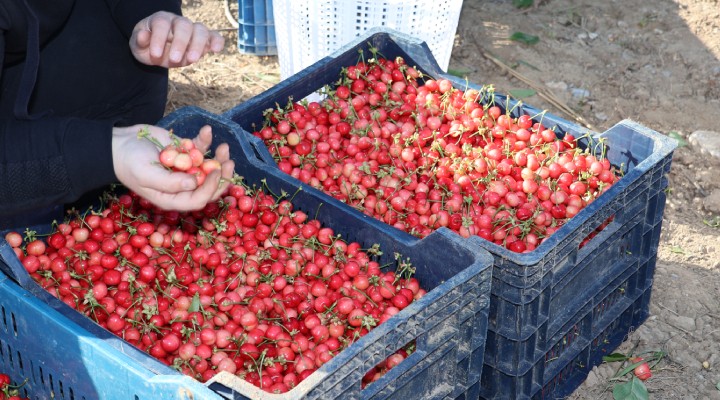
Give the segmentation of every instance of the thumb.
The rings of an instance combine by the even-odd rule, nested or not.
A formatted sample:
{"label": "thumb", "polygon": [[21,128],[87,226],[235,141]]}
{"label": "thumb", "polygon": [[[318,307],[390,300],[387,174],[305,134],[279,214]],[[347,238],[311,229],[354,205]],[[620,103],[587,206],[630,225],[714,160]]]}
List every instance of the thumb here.
{"label": "thumb", "polygon": [[196,178],[187,174],[182,174],[185,175],[181,178],[180,183],[180,188],[184,191],[191,191],[196,189],[198,185],[197,186],[197,182]]}
{"label": "thumb", "polygon": [[135,43],[137,48],[140,49],[144,49],[149,48],[151,40],[151,32],[147,30],[143,29],[137,31],[135,38]]}

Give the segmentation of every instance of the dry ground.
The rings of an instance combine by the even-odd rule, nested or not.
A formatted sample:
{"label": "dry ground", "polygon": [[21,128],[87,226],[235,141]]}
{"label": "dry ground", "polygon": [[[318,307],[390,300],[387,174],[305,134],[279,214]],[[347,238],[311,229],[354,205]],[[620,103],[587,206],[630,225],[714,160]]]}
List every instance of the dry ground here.
{"label": "dry ground", "polygon": [[[686,138],[696,130],[715,130],[720,101],[720,3],[716,0],[603,0],[536,0],[534,8],[519,10],[509,1],[465,0],[449,68],[476,83],[492,84],[501,92],[519,89],[532,89],[538,94],[524,99],[528,103],[569,119],[577,118],[600,132],[629,117],[654,130]],[[717,300],[720,288],[720,217],[707,211],[702,201],[720,188],[717,172],[718,162],[691,145],[679,147],[674,157],[651,304],[651,317],[618,349],[625,352],[661,349],[669,354],[647,385],[653,399],[720,399],[720,312]],[[226,51],[190,67],[172,71],[168,112],[185,105],[196,105],[218,114],[280,82],[278,58],[238,54],[236,34],[220,0],[184,0],[185,15],[220,30],[227,39]],[[618,365],[605,365],[595,369],[585,384],[574,393],[573,399],[612,399],[612,385],[608,380]],[[530,47],[507,39],[516,30],[539,36],[540,42]],[[230,16],[237,15],[237,3],[230,2]]]}

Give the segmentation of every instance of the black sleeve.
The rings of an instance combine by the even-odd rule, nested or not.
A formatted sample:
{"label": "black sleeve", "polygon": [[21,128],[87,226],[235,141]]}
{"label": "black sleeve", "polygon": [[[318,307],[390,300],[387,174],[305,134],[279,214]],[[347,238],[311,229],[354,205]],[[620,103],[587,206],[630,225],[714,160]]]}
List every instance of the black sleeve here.
{"label": "black sleeve", "polygon": [[72,118],[52,118],[35,121],[22,121],[6,118],[0,118],[0,216],[50,205],[68,203],[78,199],[84,193],[116,181],[114,173],[112,157],[112,123],[104,121],[91,121]]}
{"label": "black sleeve", "polygon": [[[113,168],[112,151],[112,121],[98,121],[75,118],[47,118],[39,120],[19,120],[11,116],[0,116],[0,217],[46,206],[73,202],[89,191],[117,181]],[[112,11],[114,21],[128,37],[137,22],[157,11],[163,10],[180,14],[180,0],[105,0]],[[0,79],[5,55],[5,33],[10,24],[8,11],[0,1]]]}
{"label": "black sleeve", "polygon": [[130,38],[134,26],[142,19],[158,11],[166,11],[181,15],[181,0],[106,0],[107,3],[114,17],[115,22],[126,37]]}

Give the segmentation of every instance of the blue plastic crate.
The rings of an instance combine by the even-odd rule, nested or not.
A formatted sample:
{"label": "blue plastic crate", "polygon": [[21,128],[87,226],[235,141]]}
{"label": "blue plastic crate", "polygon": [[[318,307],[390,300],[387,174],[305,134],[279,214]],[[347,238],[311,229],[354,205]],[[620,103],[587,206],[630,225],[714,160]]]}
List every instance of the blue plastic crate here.
{"label": "blue plastic crate", "polygon": [[[477,250],[487,250],[494,258],[490,319],[481,391],[484,398],[518,398],[557,397],[572,392],[585,378],[589,370],[600,362],[601,356],[621,343],[622,337],[643,322],[647,316],[665,200],[666,176],[676,144],[670,139],[629,120],[622,121],[604,133],[592,132],[556,116],[544,112],[542,121],[545,126],[555,127],[559,137],[571,132],[578,139],[589,133],[595,143],[602,138],[608,145],[607,156],[614,166],[622,167],[625,175],[613,187],[574,217],[531,253],[519,254],[483,240]],[[264,110],[287,104],[289,98],[299,100],[336,81],[342,68],[357,63],[360,51],[367,55],[373,47],[385,58],[403,57],[408,65],[416,66],[430,77],[450,79],[459,89],[482,87],[442,72],[424,42],[392,30],[377,28],[329,56],[289,78],[267,91],[231,109],[224,114],[250,132],[262,127]],[[542,115],[539,110],[496,93],[495,103],[513,110],[513,115]],[[275,162],[262,141],[247,133],[245,140],[254,146],[259,158],[271,166]],[[605,229],[581,249],[580,243],[610,217],[615,218]],[[580,358],[582,368],[573,368],[574,374],[562,373]],[[610,338],[602,345],[593,345],[601,335]],[[397,235],[411,241],[411,235],[396,230]],[[361,213],[346,204],[348,213]],[[587,146],[589,138],[585,137],[580,146]],[[627,311],[631,303],[634,311]]]}
{"label": "blue plastic crate", "polygon": [[239,9],[238,34],[238,48],[241,53],[261,56],[266,55],[277,55],[276,39],[273,13],[272,0],[238,0]]}
{"label": "blue plastic crate", "polygon": [[[251,185],[264,185],[275,194],[284,191],[293,195],[292,201],[295,207],[316,218],[342,236],[344,240],[358,242],[367,247],[378,243],[384,254],[378,261],[394,268],[394,254],[398,253],[410,259],[416,269],[416,276],[427,294],[350,346],[287,394],[271,396],[239,378],[227,374],[219,375],[208,383],[210,389],[224,397],[236,399],[353,398],[363,399],[408,398],[462,398],[473,385],[478,386],[482,370],[489,309],[492,258],[486,253],[475,251],[479,240],[466,242],[448,230],[439,231],[421,241],[405,242],[398,240],[394,231],[386,227],[374,225],[369,217],[349,213],[343,208],[338,208],[335,200],[329,201],[295,182],[292,178],[262,163],[252,151],[251,146],[236,139],[240,134],[238,124],[194,107],[188,107],[171,114],[159,123],[181,136],[192,136],[204,125],[213,126],[213,143],[228,143],[236,163],[236,171]],[[0,238],[0,257],[2,270],[63,316],[79,326],[74,335],[95,338],[103,350],[124,360],[123,365],[113,365],[112,373],[118,375],[139,371],[148,376],[180,378],[178,373],[106,331],[49,294],[31,279],[6,242]],[[361,381],[366,372],[411,341],[416,342],[416,352],[377,381],[361,390]],[[83,358],[77,364],[93,366],[93,361]],[[72,378],[65,385],[77,384]],[[196,382],[204,391],[208,388]],[[52,311],[45,305],[47,314]]]}
{"label": "blue plastic crate", "polygon": [[52,309],[42,300],[21,287],[4,275],[0,274],[0,371],[8,374],[17,385],[23,383],[20,394],[31,399],[67,399],[71,400],[110,399],[220,399],[219,395],[192,378],[178,374],[162,375],[154,373],[152,365],[134,366],[134,360],[124,353],[112,350],[103,339],[96,337],[59,311]]}

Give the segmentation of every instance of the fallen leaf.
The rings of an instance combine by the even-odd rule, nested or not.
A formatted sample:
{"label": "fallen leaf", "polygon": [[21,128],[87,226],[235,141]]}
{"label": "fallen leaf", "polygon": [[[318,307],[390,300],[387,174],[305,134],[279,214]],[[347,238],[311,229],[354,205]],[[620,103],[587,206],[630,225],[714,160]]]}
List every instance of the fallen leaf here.
{"label": "fallen leaf", "polygon": [[606,356],[603,356],[602,359],[605,362],[609,362],[624,361],[630,358],[626,355],[621,353],[613,353]]}
{"label": "fallen leaf", "polygon": [[649,395],[647,389],[643,383],[637,378],[633,377],[631,380],[625,383],[616,385],[613,390],[613,396],[615,400],[649,400]]}
{"label": "fallen leaf", "polygon": [[463,78],[467,76],[467,75],[470,71],[469,70],[449,69],[447,71],[448,74],[459,77]]}
{"label": "fallen leaf", "polygon": [[675,131],[671,131],[669,132],[668,133],[668,137],[672,138],[678,142],[678,146],[681,147],[687,146],[688,142],[677,132]]}
{"label": "fallen leaf", "polygon": [[535,90],[531,89],[511,89],[507,91],[511,96],[517,98],[517,99],[521,99],[533,96],[537,93]]}
{"label": "fallen leaf", "polygon": [[532,6],[533,4],[533,0],[513,0],[513,5],[517,8],[528,8]]}
{"label": "fallen leaf", "polygon": [[539,38],[538,36],[525,33],[521,32],[515,32],[510,36],[510,40],[511,40],[523,43],[529,45],[533,45],[538,43],[539,42]]}
{"label": "fallen leaf", "polygon": [[672,246],[670,249],[671,252],[678,254],[685,254],[685,252],[681,247],[677,246]]}

